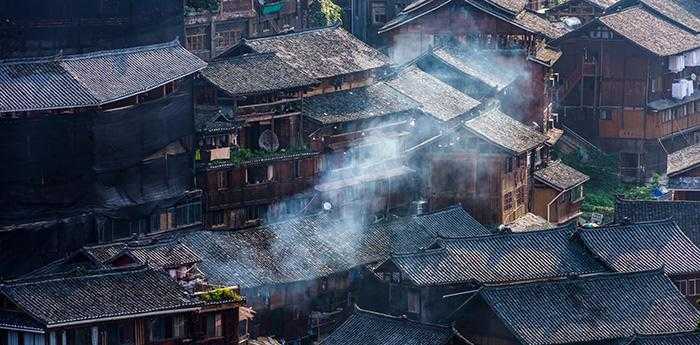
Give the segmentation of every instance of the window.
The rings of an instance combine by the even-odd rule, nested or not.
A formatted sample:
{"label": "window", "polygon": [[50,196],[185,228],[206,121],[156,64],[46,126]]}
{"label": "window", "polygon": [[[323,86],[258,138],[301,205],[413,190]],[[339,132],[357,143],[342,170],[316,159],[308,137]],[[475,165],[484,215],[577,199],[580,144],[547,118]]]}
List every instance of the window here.
{"label": "window", "polygon": [[292,175],[293,173],[293,178],[297,178],[301,177],[301,163],[299,160],[295,160],[294,162],[293,160],[293,168]]}
{"label": "window", "polygon": [[20,345],[44,345],[45,343],[45,339],[43,334],[36,334],[32,333],[24,332],[22,338],[23,342],[24,343]]}
{"label": "window", "polygon": [[91,328],[87,327],[78,328],[67,331],[67,340],[68,344],[73,345],[92,345],[91,334]]}
{"label": "window", "polygon": [[106,345],[127,345],[134,344],[134,328],[132,322],[126,322],[122,323],[114,324],[107,326],[100,331],[106,335]]}
{"label": "window", "polygon": [[524,203],[524,187],[521,187],[517,189],[516,194],[516,198],[517,202],[519,205],[523,205]]}
{"label": "window", "polygon": [[267,182],[268,174],[268,168],[265,166],[253,166],[255,167],[250,167],[246,169],[246,182],[249,184],[257,184]]}
{"label": "window", "polygon": [[700,114],[700,101],[695,101],[694,104],[694,112],[698,114]]}
{"label": "window", "polygon": [[697,296],[700,292],[700,279],[689,279],[687,285],[687,296]]}
{"label": "window", "polygon": [[221,226],[225,225],[225,216],[224,211],[216,211],[211,214],[210,219],[210,224],[212,227]]}
{"label": "window", "polygon": [[685,280],[678,280],[680,281],[676,281],[675,283],[682,295],[687,296],[687,281]]}
{"label": "window", "polygon": [[201,202],[195,202],[175,207],[175,227],[180,227],[197,223],[201,221]]}
{"label": "window", "polygon": [[184,338],[188,336],[187,327],[187,319],[183,316],[175,316],[173,319],[173,338],[178,339]]}
{"label": "window", "polygon": [[407,312],[416,314],[420,313],[420,297],[418,292],[414,291],[408,291],[407,294]]}
{"label": "window", "polygon": [[218,49],[224,49],[232,46],[236,44],[240,41],[241,35],[241,31],[237,29],[230,30],[224,31],[217,33],[217,39],[216,44]]}
{"label": "window", "polygon": [[217,185],[218,189],[227,189],[228,187],[228,172],[224,171],[221,171],[217,172]]}
{"label": "window", "polygon": [[537,148],[535,152],[534,163],[535,166],[539,166],[542,162],[541,152],[541,148]]}
{"label": "window", "polygon": [[513,171],[513,158],[511,157],[507,157],[505,161],[505,169],[506,173],[509,173]]}
{"label": "window", "polygon": [[205,321],[205,328],[204,332],[207,338],[222,337],[222,313],[213,313],[205,316],[206,320]]}
{"label": "window", "polygon": [[657,77],[651,80],[651,92],[653,93],[663,91],[662,89],[663,87],[663,81],[662,76],[657,76]]}
{"label": "window", "polygon": [[503,202],[505,211],[512,209],[513,205],[512,193],[510,192],[509,192],[504,195],[504,200]]}
{"label": "window", "polygon": [[146,233],[147,226],[145,218],[129,222],[130,232],[130,234],[137,234]]}
{"label": "window", "polygon": [[573,189],[569,192],[570,198],[570,202],[573,203],[577,202],[583,199],[583,186],[579,186],[574,189]]}
{"label": "window", "polygon": [[198,51],[206,49],[205,43],[207,35],[206,32],[206,27],[199,27],[197,28],[193,28],[187,29],[186,37],[186,41],[187,49],[191,51]]}
{"label": "window", "polygon": [[609,109],[600,109],[599,112],[599,116],[601,120],[611,120],[612,118],[612,111]]}
{"label": "window", "polygon": [[661,112],[662,123],[663,122],[668,122],[672,120],[673,116],[672,110],[665,110]]}
{"label": "window", "polygon": [[161,217],[160,213],[155,213],[150,216],[150,232],[156,232],[161,230],[160,225],[160,219]]}
{"label": "window", "polygon": [[371,6],[372,16],[372,20],[373,24],[378,25],[382,25],[386,22],[387,18],[386,13],[386,3],[382,2],[372,2]]}

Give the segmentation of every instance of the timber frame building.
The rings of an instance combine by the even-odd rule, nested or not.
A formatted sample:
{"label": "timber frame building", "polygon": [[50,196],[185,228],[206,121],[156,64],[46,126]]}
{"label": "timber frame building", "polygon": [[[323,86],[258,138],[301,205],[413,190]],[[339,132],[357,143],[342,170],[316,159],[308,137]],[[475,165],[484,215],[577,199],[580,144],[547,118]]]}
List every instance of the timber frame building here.
{"label": "timber frame building", "polygon": [[699,141],[700,137],[700,102],[698,102],[697,83],[691,76],[700,72],[700,45],[698,17],[690,2],[678,0],[660,1],[623,1],[609,8],[606,14],[553,42],[564,54],[556,69],[565,78],[560,89],[560,112],[567,126],[598,145],[605,151],[617,154],[621,162],[620,173],[628,180],[648,180],[656,172],[665,173],[667,155]]}
{"label": "timber frame building", "polygon": [[235,292],[223,299],[213,299],[205,292],[199,294],[187,291],[165,273],[142,266],[126,268],[72,272],[7,281],[0,284],[0,338],[3,344],[46,345],[63,345],[156,344],[179,344],[184,343],[201,344],[238,345],[238,308],[243,302]]}

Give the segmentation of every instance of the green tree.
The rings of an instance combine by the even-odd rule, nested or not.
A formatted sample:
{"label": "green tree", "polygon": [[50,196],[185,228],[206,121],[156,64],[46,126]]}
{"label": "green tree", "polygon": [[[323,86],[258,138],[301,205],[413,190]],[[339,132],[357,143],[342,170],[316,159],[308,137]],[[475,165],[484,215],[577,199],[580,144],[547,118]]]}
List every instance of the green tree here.
{"label": "green tree", "polygon": [[217,12],[219,9],[219,0],[186,0],[186,11],[191,12],[201,12],[206,11]]}
{"label": "green tree", "polygon": [[333,25],[342,21],[343,15],[343,9],[332,0],[310,0],[309,7],[311,25],[316,27]]}

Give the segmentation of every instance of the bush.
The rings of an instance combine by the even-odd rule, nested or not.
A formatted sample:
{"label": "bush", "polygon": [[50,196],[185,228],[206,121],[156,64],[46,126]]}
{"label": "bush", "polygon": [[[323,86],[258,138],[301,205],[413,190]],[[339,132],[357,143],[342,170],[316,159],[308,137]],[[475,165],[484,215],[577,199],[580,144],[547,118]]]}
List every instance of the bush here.
{"label": "bush", "polygon": [[226,288],[220,288],[205,292],[199,296],[201,300],[208,302],[214,302],[231,301],[238,302],[243,301],[238,291],[230,287]]}

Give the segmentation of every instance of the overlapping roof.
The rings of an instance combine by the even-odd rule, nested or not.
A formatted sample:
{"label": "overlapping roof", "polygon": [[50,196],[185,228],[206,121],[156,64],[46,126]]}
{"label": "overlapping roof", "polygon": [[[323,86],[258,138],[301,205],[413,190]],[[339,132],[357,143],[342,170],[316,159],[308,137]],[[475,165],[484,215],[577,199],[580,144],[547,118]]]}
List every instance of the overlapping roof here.
{"label": "overlapping roof", "polygon": [[573,188],[586,182],[589,178],[588,176],[565,164],[560,161],[555,161],[547,164],[547,166],[534,172],[534,178],[558,190],[563,191]]}
{"label": "overlapping roof", "polygon": [[484,139],[504,149],[517,153],[522,153],[538,146],[546,142],[548,138],[543,134],[538,132],[528,127],[497,109],[493,108],[465,122],[464,126],[471,132]]}
{"label": "overlapping roof", "polygon": [[674,284],[660,271],[617,274],[602,274],[516,284],[488,286],[480,290],[480,295],[510,332],[524,345],[542,345],[595,342],[630,337],[636,334],[656,334],[694,331],[700,318],[698,312],[678,291]]}
{"label": "overlapping roof", "polygon": [[0,112],[17,111],[30,111],[97,106],[112,102],[145,92],[198,71],[206,67],[206,63],[182,47],[177,40],[167,43],[140,47],[73,55],[44,58],[15,60],[0,62]]}
{"label": "overlapping roof", "polygon": [[669,177],[677,175],[687,171],[689,169],[700,166],[700,143],[698,143],[672,153],[667,156],[667,173]]}
{"label": "overlapping roof", "polygon": [[628,200],[617,200],[615,207],[615,222],[620,223],[628,221],[639,222],[653,221],[663,219],[672,219],[696,245],[700,246],[700,215],[700,202],[694,201],[650,201]]}
{"label": "overlapping roof", "polygon": [[439,345],[448,344],[452,334],[451,329],[447,326],[432,325],[409,320],[405,317],[399,317],[363,310],[356,307],[351,316],[319,344],[324,345],[354,345],[358,344],[371,345]]}

